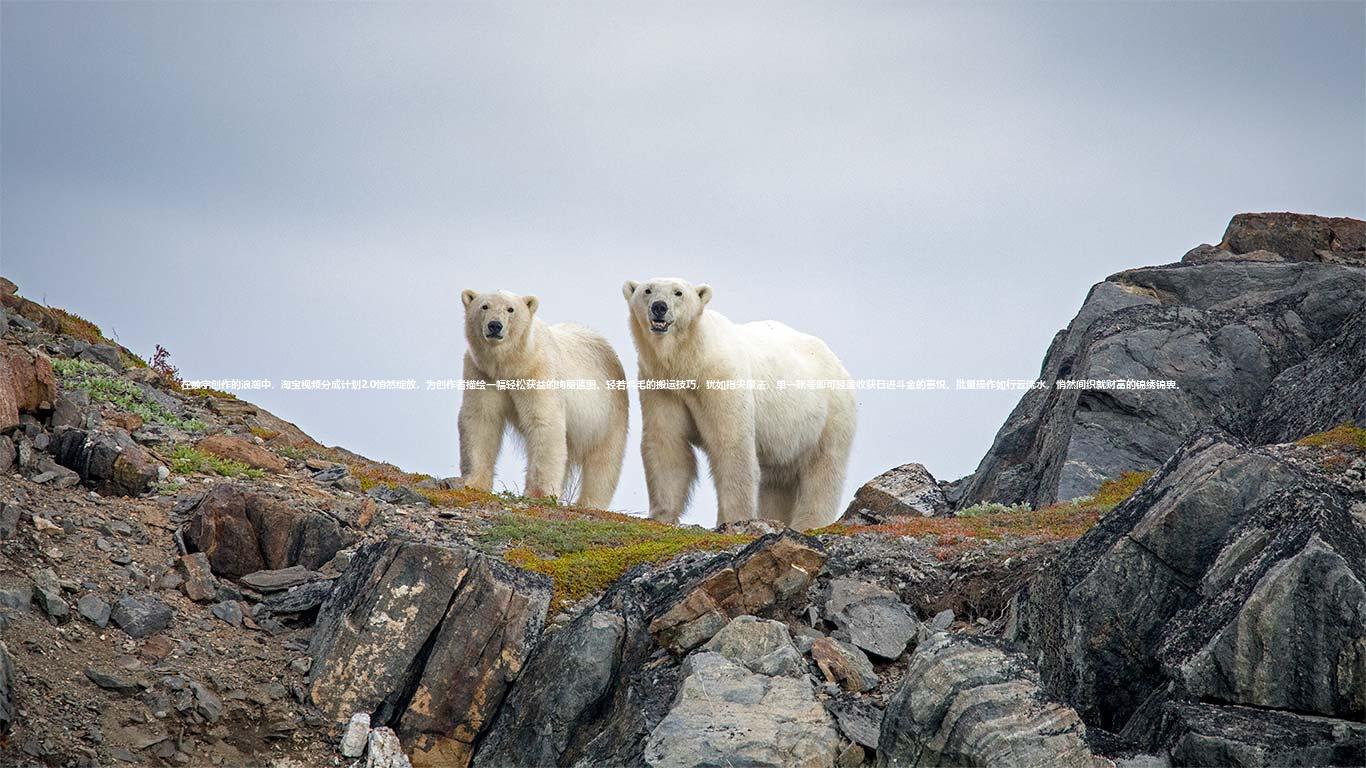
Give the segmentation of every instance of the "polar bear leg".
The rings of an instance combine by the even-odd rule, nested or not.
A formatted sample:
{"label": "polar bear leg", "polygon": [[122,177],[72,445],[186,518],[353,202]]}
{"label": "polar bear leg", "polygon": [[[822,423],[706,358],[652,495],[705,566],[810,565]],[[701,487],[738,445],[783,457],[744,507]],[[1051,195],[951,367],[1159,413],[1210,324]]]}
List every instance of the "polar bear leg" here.
{"label": "polar bear leg", "polygon": [[797,497],[788,523],[794,529],[807,530],[828,525],[835,520],[842,491],[853,435],[853,431],[838,419],[832,419],[827,425],[816,448],[797,475]]}
{"label": "polar bear leg", "polygon": [[[507,393],[494,390],[480,390],[470,389],[464,393],[458,419],[458,428],[460,439],[460,465],[465,487],[477,490],[491,491],[495,465],[500,451],[508,410]],[[467,371],[466,378],[472,378]]]}
{"label": "polar bear leg", "polygon": [[714,396],[704,401],[705,405],[698,413],[698,428],[707,453],[716,489],[718,525],[756,518],[760,473],[756,449],[754,402],[751,392],[738,390],[708,393]]}
{"label": "polar bear leg", "polygon": [[622,469],[626,440],[626,430],[615,430],[584,455],[581,469],[580,488],[576,503],[578,506],[599,509],[607,509],[617,486]]}
{"label": "polar bear leg", "polygon": [[519,425],[526,442],[527,466],[523,494],[532,497],[560,497],[563,493],[568,455],[565,415],[559,393],[554,390],[530,390],[517,393],[513,401],[517,411]]}
{"label": "polar bear leg", "polygon": [[677,396],[664,392],[641,390],[640,395],[643,425],[642,430],[641,451],[646,477],[650,505],[649,514],[651,518],[672,524],[677,523],[687,505],[697,474],[696,458],[690,439],[696,431],[689,410]]}
{"label": "polar bear leg", "polygon": [[758,518],[786,522],[790,520],[793,506],[795,501],[795,489],[791,484],[784,482],[771,482],[766,478],[760,485]]}

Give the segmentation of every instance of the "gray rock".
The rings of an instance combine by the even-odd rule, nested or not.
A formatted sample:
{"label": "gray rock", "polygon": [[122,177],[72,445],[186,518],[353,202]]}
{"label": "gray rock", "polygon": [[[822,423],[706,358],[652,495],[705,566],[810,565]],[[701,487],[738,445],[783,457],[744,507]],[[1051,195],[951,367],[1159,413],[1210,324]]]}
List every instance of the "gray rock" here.
{"label": "gray rock", "polygon": [[210,609],[213,615],[233,627],[238,627],[242,625],[243,619],[243,613],[239,604],[233,600],[225,600],[211,606]]}
{"label": "gray rock", "polygon": [[379,727],[370,731],[367,748],[365,768],[411,768],[411,764],[404,752],[397,734],[391,729],[387,727]]}
{"label": "gray rock", "polygon": [[215,693],[199,682],[189,681],[188,686],[193,695],[194,702],[193,711],[211,725],[216,722],[223,716],[224,706],[221,700]]}
{"label": "gray rock", "polygon": [[0,502],[0,541],[12,539],[17,532],[21,517],[25,516],[25,510],[17,504]]}
{"label": "gray rock", "polygon": [[147,637],[168,627],[174,615],[173,609],[151,594],[125,595],[117,601],[111,613],[112,620],[128,635],[135,638]]}
{"label": "gray rock", "polygon": [[0,737],[4,737],[9,735],[17,718],[18,713],[14,699],[15,668],[12,657],[5,644],[0,641]]}
{"label": "gray rock", "polygon": [[272,614],[296,614],[316,610],[321,606],[333,589],[334,583],[329,579],[321,579],[292,587],[285,591],[269,595],[262,603]]}
{"label": "gray rock", "polygon": [[873,584],[846,578],[832,579],[826,607],[826,617],[848,634],[851,643],[868,652],[884,658],[895,659],[905,651],[909,642],[918,635],[920,624],[908,606],[902,603],[896,593]]}
{"label": "gray rock", "polygon": [[95,594],[86,594],[77,600],[77,611],[83,618],[101,628],[105,628],[110,620],[111,608],[108,602]]}
{"label": "gray rock", "polygon": [[39,606],[54,620],[62,623],[70,618],[70,609],[69,605],[62,596],[61,586],[54,571],[50,569],[41,569],[33,574],[34,586],[34,596]]}
{"label": "gray rock", "polygon": [[1090,722],[1137,742],[1158,746],[1152,710],[1165,696],[1297,711],[1358,720],[1366,713],[1366,655],[1359,644],[1366,633],[1366,534],[1350,510],[1363,499],[1281,459],[1274,448],[1251,449],[1215,432],[1191,438],[1135,496],[1105,517],[1025,589],[1017,603],[1011,637],[1024,643],[1050,688],[1067,699]]}
{"label": "gray rock", "polygon": [[892,469],[872,479],[859,488],[853,500],[840,519],[844,523],[876,525],[887,522],[897,517],[912,516],[935,516],[952,514],[952,509],[939,483],[922,464],[910,463]]}
{"label": "gray rock", "polygon": [[7,608],[22,612],[28,610],[34,598],[34,589],[30,582],[21,578],[7,577],[0,579],[0,608]]}
{"label": "gray rock", "polygon": [[[1244,439],[1273,435],[1293,438],[1332,427],[1347,413],[1363,416],[1365,383],[1361,371],[1360,341],[1333,346],[1356,317],[1354,337],[1361,337],[1359,308],[1366,303],[1366,270],[1304,258],[1307,241],[1320,243],[1343,227],[1321,217],[1297,217],[1293,229],[1314,230],[1313,237],[1247,234],[1258,228],[1235,217],[1227,236],[1233,253],[1249,253],[1253,244],[1275,245],[1289,263],[1230,262],[1186,263],[1124,271],[1094,286],[1070,327],[1058,333],[1047,352],[1040,377],[1048,388],[1028,391],[1002,428],[976,471],[956,493],[959,508],[985,501],[1042,505],[1092,494],[1101,482],[1127,471],[1156,469],[1188,436],[1214,426]],[[1176,389],[1057,389],[1054,382],[1067,379],[1175,381]],[[1359,229],[1360,222],[1350,223],[1344,231]]]}
{"label": "gray rock", "polygon": [[1236,254],[1264,251],[1274,252],[1289,261],[1328,261],[1366,266],[1366,222],[1349,218],[1332,218],[1292,213],[1245,213],[1234,216],[1225,232],[1221,246]]}
{"label": "gray rock", "polygon": [[1173,766],[1238,766],[1242,768],[1280,768],[1290,766],[1313,768],[1336,766],[1346,768],[1366,765],[1366,723],[1235,706],[1191,703],[1171,703],[1164,706],[1164,728],[1169,731],[1170,753]]}
{"label": "gray rock", "polygon": [[654,768],[700,768],[704,766],[740,765],[781,767],[786,766],[833,766],[840,749],[840,740],[831,717],[817,701],[808,680],[756,674],[716,653],[700,651],[689,656],[683,663],[683,683],[671,710],[653,731],[645,747],[645,764]]}
{"label": "gray rock", "polygon": [[956,615],[952,609],[947,609],[936,614],[930,622],[929,628],[933,631],[943,631],[948,629],[953,623]]}
{"label": "gray rock", "polygon": [[156,462],[121,429],[110,433],[61,427],[55,430],[50,449],[58,464],[76,472],[84,483],[102,494],[135,496],[144,493],[156,479]]}
{"label": "gray rock", "polygon": [[60,427],[68,427],[85,430],[95,426],[88,394],[81,390],[62,390],[57,397],[54,411],[51,417],[51,427],[54,431]]}
{"label": "gray rock", "polygon": [[372,488],[366,495],[379,501],[402,506],[409,505],[429,506],[430,503],[427,498],[411,488],[401,485],[390,486],[380,485]]}
{"label": "gray rock", "polygon": [[183,578],[182,587],[187,597],[196,602],[203,602],[213,599],[218,591],[218,582],[212,573],[209,561],[206,555],[202,551],[181,556],[176,562],[177,568]]}
{"label": "gray rock", "polygon": [[339,750],[344,757],[357,758],[363,754],[369,739],[370,731],[370,714],[363,712],[353,714],[348,722],[339,746]]}
{"label": "gray rock", "polygon": [[829,637],[814,640],[811,655],[817,666],[827,681],[838,684],[844,691],[869,691],[877,686],[879,679],[872,664],[864,653],[856,647]]}
{"label": "gray rock", "polygon": [[877,750],[878,766],[1010,766],[1014,768],[1100,768],[1109,762],[1093,755],[1086,741],[1086,727],[1074,710],[1048,697],[1024,660],[987,643],[938,633],[917,647],[900,687],[887,705]]}
{"label": "gray rock", "polygon": [[848,698],[828,701],[826,707],[835,717],[840,732],[853,742],[874,750],[878,747],[883,716],[883,710],[865,700]]}
{"label": "gray rock", "polygon": [[740,616],[733,619],[703,646],[703,650],[717,653],[757,674],[802,677],[807,673],[801,657],[793,645],[788,628],[782,622],[761,619],[751,616]]}
{"label": "gray rock", "polygon": [[133,693],[142,689],[138,682],[115,673],[88,668],[83,672],[90,681],[101,688],[122,693]]}
{"label": "gray rock", "polygon": [[241,582],[261,592],[279,592],[322,578],[322,574],[308,569],[302,566],[292,566],[282,569],[257,571],[240,577]]}

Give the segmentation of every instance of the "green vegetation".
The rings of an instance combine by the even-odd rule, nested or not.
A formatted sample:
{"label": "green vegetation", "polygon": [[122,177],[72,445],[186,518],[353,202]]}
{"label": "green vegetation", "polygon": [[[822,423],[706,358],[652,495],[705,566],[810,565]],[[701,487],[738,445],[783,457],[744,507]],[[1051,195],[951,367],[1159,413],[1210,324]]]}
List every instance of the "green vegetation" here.
{"label": "green vegetation", "polygon": [[209,473],[232,478],[240,477],[257,478],[264,476],[264,471],[239,462],[211,455],[187,444],[178,444],[173,448],[168,457],[171,471],[178,474]]}
{"label": "green vegetation", "polygon": [[1366,450],[1366,428],[1359,427],[1349,422],[1341,424],[1325,431],[1306,436],[1297,441],[1298,445],[1313,447],[1323,447],[1343,449],[1352,448]]}
{"label": "green vegetation", "polygon": [[148,363],[116,342],[106,337],[96,324],[78,315],[56,307],[48,307],[47,311],[57,320],[60,333],[79,339],[91,344],[99,344],[113,346],[119,350],[120,358],[125,367],[134,368],[146,368]]}
{"label": "green vegetation", "polygon": [[603,590],[630,569],[644,563],[660,563],[686,551],[726,549],[747,543],[752,537],[720,534],[701,528],[681,528],[619,514],[594,510],[563,508],[532,508],[525,511],[502,513],[494,517],[492,524],[475,538],[477,545],[489,553],[499,553],[512,564],[549,576],[554,584],[552,605],[557,607],[574,602]]}
{"label": "green vegetation", "polygon": [[1120,477],[1103,482],[1089,502],[1101,507],[1104,511],[1108,511],[1129,498],[1153,475],[1153,471],[1126,471]]}
{"label": "green vegetation", "polygon": [[984,502],[962,509],[955,513],[959,517],[974,517],[988,515],[996,515],[1004,513],[1030,512],[1033,508],[1023,503],[1012,505],[1006,505],[994,502]]}
{"label": "green vegetation", "polygon": [[59,378],[62,387],[69,390],[80,390],[86,392],[93,402],[109,404],[118,409],[141,417],[144,423],[164,425],[190,432],[202,432],[206,426],[197,419],[183,419],[150,398],[134,383],[121,377],[111,369],[100,363],[64,358],[53,360],[53,367]]}

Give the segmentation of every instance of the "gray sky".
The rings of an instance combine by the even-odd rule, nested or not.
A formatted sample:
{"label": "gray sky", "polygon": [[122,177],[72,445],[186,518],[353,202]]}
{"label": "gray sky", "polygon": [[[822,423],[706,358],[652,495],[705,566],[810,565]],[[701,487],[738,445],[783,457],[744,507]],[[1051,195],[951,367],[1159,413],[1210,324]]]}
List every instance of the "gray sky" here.
{"label": "gray sky", "polygon": [[[142,354],[163,343],[189,378],[458,378],[462,351],[460,289],[504,289],[541,296],[543,319],[580,321],[605,333],[634,371],[621,282],[671,274],[715,286],[713,307],[737,321],[776,319],[824,338],[858,378],[1033,378],[1052,334],[1070,319],[1091,284],[1123,268],[1174,261],[1198,242],[1216,241],[1232,213],[1273,209],[1360,216],[1366,211],[1366,6],[1361,3],[1069,3],[989,5],[595,2],[574,4],[6,3],[0,8],[0,268],[27,296],[81,312]],[[914,459],[945,480],[971,472],[1020,393],[864,392],[846,496],[878,471]],[[457,473],[456,392],[270,392],[246,395],[322,440],[435,475]],[[634,399],[632,441],[616,508],[646,508]],[[711,522],[715,506],[707,481],[687,520]],[[520,455],[500,463],[502,481],[520,485]]]}

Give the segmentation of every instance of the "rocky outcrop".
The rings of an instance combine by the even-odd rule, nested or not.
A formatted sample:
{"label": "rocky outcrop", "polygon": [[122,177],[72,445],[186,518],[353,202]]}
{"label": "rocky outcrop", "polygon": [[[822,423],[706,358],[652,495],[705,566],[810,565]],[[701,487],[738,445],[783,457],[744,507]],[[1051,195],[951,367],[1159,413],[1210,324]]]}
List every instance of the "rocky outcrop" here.
{"label": "rocky outcrop", "polygon": [[519,676],[542,628],[550,597],[549,581],[468,549],[386,540],[361,546],[321,609],[309,651],[312,659],[308,694],[311,701],[339,724],[356,712],[369,712],[373,724],[395,728],[417,766],[463,766],[469,763],[478,737],[499,707],[511,683]]}
{"label": "rocky outcrop", "polygon": [[270,472],[279,473],[285,471],[287,465],[280,457],[270,451],[253,444],[244,439],[226,434],[216,434],[204,438],[195,445],[200,450],[223,459],[235,461]]}
{"label": "rocky outcrop", "polygon": [[896,593],[873,584],[846,578],[832,580],[825,614],[828,620],[847,633],[851,644],[882,658],[895,659],[903,653],[912,639],[918,635],[921,625],[909,607],[902,603]]}
{"label": "rocky outcrop", "polygon": [[1011,636],[1023,642],[1050,689],[1076,707],[1087,721],[1141,743],[1167,747],[1182,734],[1158,727],[1158,714],[1168,702],[1196,701],[1361,721],[1366,713],[1366,525],[1354,517],[1366,509],[1366,493],[1284,458],[1276,448],[1251,448],[1221,433],[1204,433],[1187,442],[1146,485],[1081,538],[1060,561],[1031,582],[1019,598]]}
{"label": "rocky outcrop", "polygon": [[673,707],[651,734],[644,752],[645,764],[654,768],[705,768],[709,766],[742,765],[758,768],[831,768],[841,745],[832,718],[816,699],[809,680],[755,673],[716,652],[697,652],[683,661],[683,681]]}
{"label": "rocky outcrop", "polygon": [[54,432],[49,450],[59,464],[77,473],[83,483],[103,494],[135,496],[144,493],[158,477],[158,465],[147,452],[123,431],[106,432],[65,427],[60,427]]}
{"label": "rocky outcrop", "polygon": [[951,507],[939,483],[922,464],[910,463],[889,470],[869,481],[859,488],[854,498],[840,519],[844,523],[874,525],[889,522],[898,517],[943,515],[951,513]]}
{"label": "rocky outcrop", "polygon": [[[713,639],[712,648],[730,653],[759,669],[780,674],[790,669],[791,655],[782,650],[783,631],[749,617],[731,621],[731,612],[740,617],[771,616],[783,613],[794,600],[799,602],[826,557],[817,540],[790,531],[764,536],[736,553],[688,553],[658,567],[641,566],[623,576],[601,599],[543,642],[517,681],[478,752],[473,764],[493,768],[559,765],[639,765],[645,761],[644,744],[674,707],[684,674],[680,664],[658,656],[661,644],[679,656]],[[732,660],[729,664],[747,676],[759,674]],[[734,623],[735,630],[719,634]]]}
{"label": "rocky outcrop", "polygon": [[[1093,287],[1073,322],[1053,339],[1039,377],[1048,386],[1027,393],[1004,425],[974,474],[955,487],[953,501],[960,507],[983,501],[1040,505],[1092,494],[1102,481],[1127,471],[1156,468],[1189,436],[1205,427],[1219,427],[1238,437],[1292,439],[1328,428],[1362,410],[1361,318],[1366,301],[1366,265],[1360,258],[1360,221],[1285,214],[1236,216],[1225,238],[1234,253],[1277,252],[1282,261],[1204,260],[1124,271]],[[1057,381],[1116,380],[1175,382],[1174,389],[1057,388]]]}
{"label": "rocky outcrop", "polygon": [[290,508],[270,497],[226,483],[215,486],[188,511],[189,519],[181,532],[189,552],[201,552],[206,555],[214,573],[221,576],[241,577],[258,571],[282,569],[297,565],[316,570],[351,541],[333,516],[311,510]]}
{"label": "rocky outcrop", "polygon": [[1316,768],[1356,768],[1366,764],[1366,723],[1356,722],[1244,707],[1181,702],[1162,706],[1160,729],[1170,734],[1170,756],[1173,766],[1235,766],[1239,768],[1256,768],[1264,766]]}
{"label": "rocky outcrop", "polygon": [[1095,758],[1086,740],[1086,727],[1073,709],[1045,695],[1034,672],[1023,659],[986,642],[954,638],[940,632],[921,644],[911,658],[906,676],[889,704],[882,723],[877,764],[882,768],[924,766],[1011,766],[1015,768],[1100,768],[1109,762]]}

